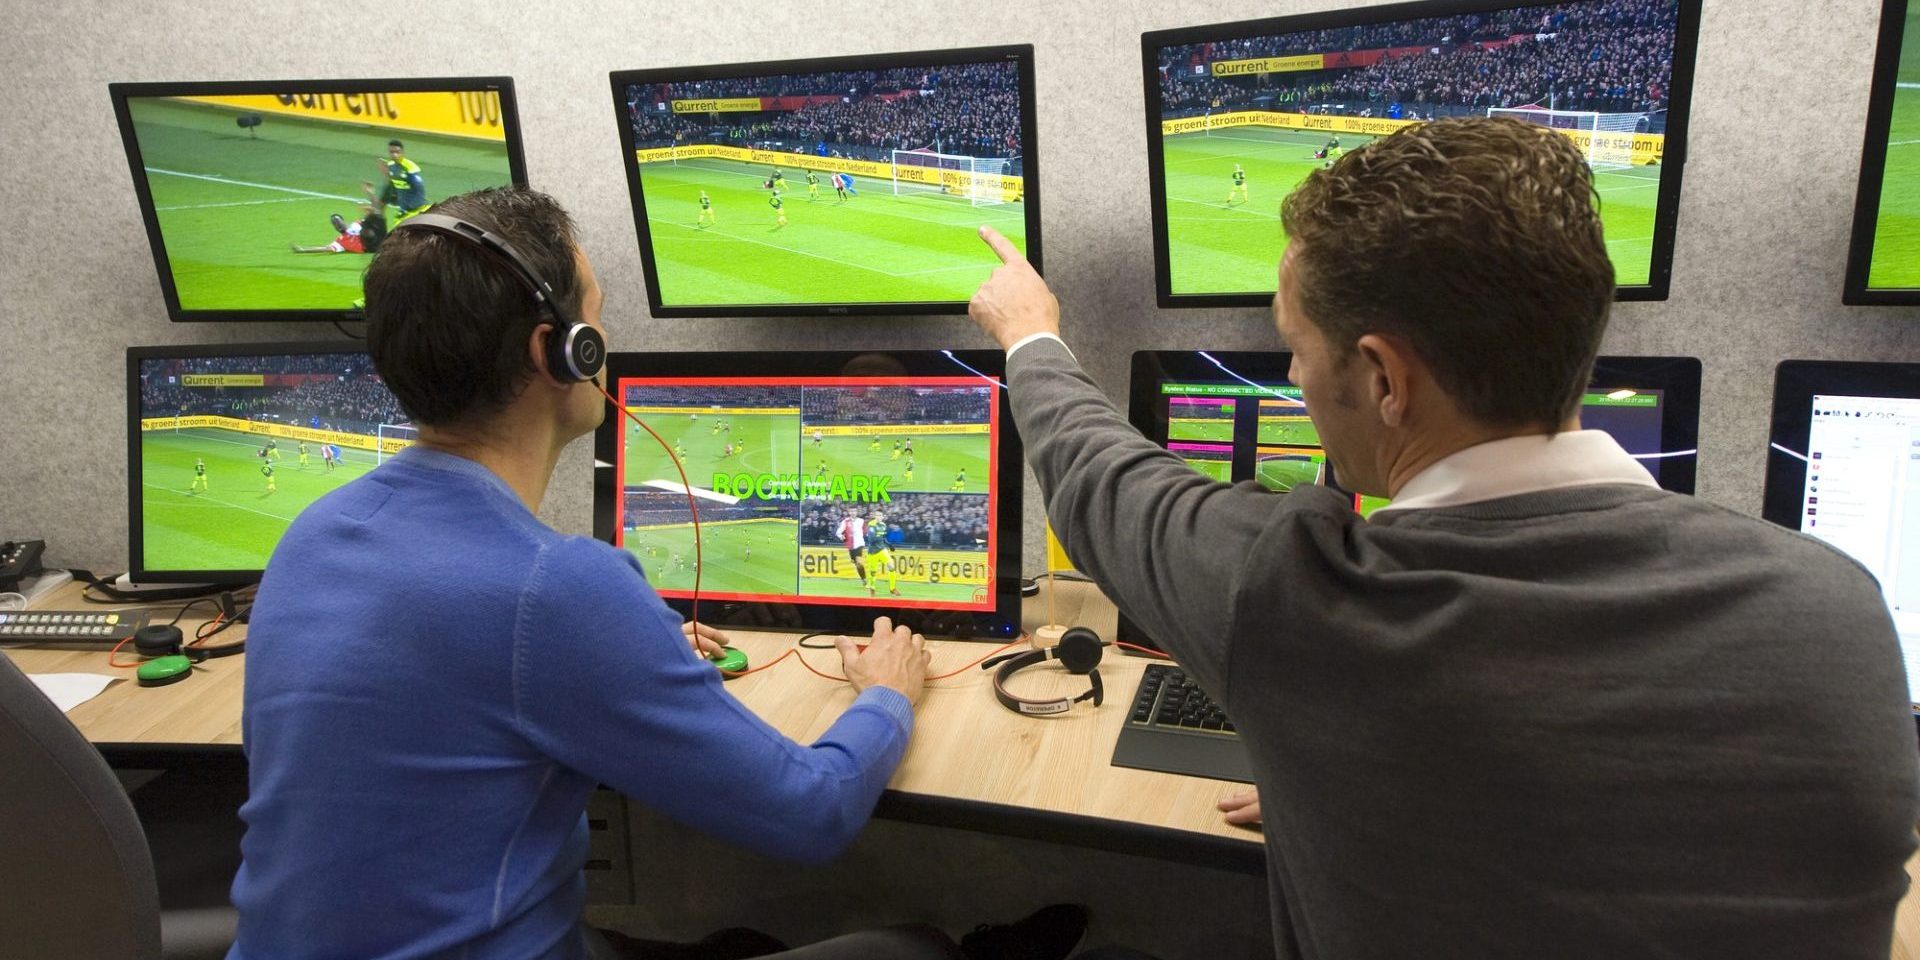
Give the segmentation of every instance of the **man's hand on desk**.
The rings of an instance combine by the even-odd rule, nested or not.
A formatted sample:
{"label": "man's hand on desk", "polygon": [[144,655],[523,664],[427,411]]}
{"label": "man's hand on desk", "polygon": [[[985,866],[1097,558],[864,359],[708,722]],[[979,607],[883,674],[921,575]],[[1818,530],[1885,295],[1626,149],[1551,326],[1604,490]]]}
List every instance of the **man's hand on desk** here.
{"label": "man's hand on desk", "polygon": [[925,638],[903,626],[896,628],[888,617],[876,618],[872,639],[863,647],[850,638],[842,636],[835,641],[842,658],[845,673],[856,693],[876,685],[891,688],[906,696],[911,704],[917,705],[924,687],[931,653],[925,649]]}
{"label": "man's hand on desk", "polygon": [[1261,814],[1257,790],[1249,789],[1225,796],[1217,804],[1218,808],[1225,813],[1227,823],[1239,826],[1259,827],[1261,823]]}
{"label": "man's hand on desk", "polygon": [[731,644],[731,640],[722,632],[705,624],[697,624],[691,621],[685,621],[682,625],[683,634],[687,637],[695,653],[700,656],[708,658],[716,658],[725,654],[723,648]]}

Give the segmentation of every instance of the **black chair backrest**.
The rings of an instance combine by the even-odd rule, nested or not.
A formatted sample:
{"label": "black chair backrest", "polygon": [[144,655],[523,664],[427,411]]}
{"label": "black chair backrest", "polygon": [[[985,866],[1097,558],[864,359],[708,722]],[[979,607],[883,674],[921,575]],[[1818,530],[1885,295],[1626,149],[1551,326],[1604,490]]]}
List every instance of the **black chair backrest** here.
{"label": "black chair backrest", "polygon": [[101,755],[59,710],[5,655],[0,655],[0,850],[0,938],[8,955],[86,960],[154,960],[161,955],[160,917],[154,868],[143,830],[127,794]]}

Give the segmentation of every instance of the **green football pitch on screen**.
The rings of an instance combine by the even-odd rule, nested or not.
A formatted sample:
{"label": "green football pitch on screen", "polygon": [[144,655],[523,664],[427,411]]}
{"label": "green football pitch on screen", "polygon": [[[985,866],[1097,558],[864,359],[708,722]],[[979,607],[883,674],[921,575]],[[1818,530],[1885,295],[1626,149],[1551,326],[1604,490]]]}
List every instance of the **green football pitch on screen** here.
{"label": "green football pitch on screen", "polygon": [[1907,14],[1888,135],[1885,162],[1868,283],[1869,288],[1909,289],[1920,288],[1920,29],[1920,9]]}
{"label": "green football pitch on screen", "polygon": [[[1312,154],[1327,144],[1327,133],[1238,127],[1227,130],[1174,135],[1162,139],[1171,285],[1173,295],[1272,293],[1276,289],[1278,264],[1286,242],[1278,210],[1287,193],[1324,163]],[[1660,170],[1657,166],[1594,170],[1607,242],[1619,286],[1637,286],[1649,283]],[[1247,199],[1229,198],[1235,163],[1246,172]],[[1350,151],[1374,139],[1363,135],[1341,134],[1342,147]]]}
{"label": "green football pitch on screen", "polygon": [[[974,206],[967,198],[918,187],[895,196],[891,180],[855,176],[855,195],[840,199],[827,171],[818,171],[818,197],[810,196],[800,155],[793,165],[780,167],[788,187],[781,197],[787,224],[781,225],[765,183],[774,171],[769,165],[710,158],[640,164],[640,174],[662,303],[671,306],[967,301],[999,263],[976,231],[984,223],[1026,250],[1024,201]],[[699,197],[704,190],[712,202],[712,223],[701,223]]]}
{"label": "green football pitch on screen", "polygon": [[241,110],[153,98],[127,101],[170,268],[182,310],[347,310],[361,300],[361,278],[371,258],[363,254],[297,254],[291,246],[326,246],[338,233],[328,219],[336,213],[349,222],[361,217],[362,180],[380,186],[377,162],[386,157],[388,139],[402,139],[407,157],[420,165],[430,201],[512,181],[506,144],[268,114],[252,137],[234,123]]}
{"label": "green football pitch on screen", "polygon": [[[891,493],[989,494],[988,451],[985,436],[917,435],[909,424],[875,437],[825,436],[817,442],[803,430],[798,413],[683,417],[673,413],[654,416],[649,422],[667,444],[681,449],[688,482],[696,488],[710,488],[716,474],[770,474],[886,476]],[[768,501],[766,518],[701,523],[702,592],[790,596],[796,592],[799,545],[793,501]],[[694,585],[693,526],[690,522],[632,527],[624,531],[621,544],[639,560],[649,581],[661,591],[691,591]],[[629,421],[626,429],[625,482],[630,489],[656,479],[678,484],[680,476],[657,441]],[[969,603],[978,587],[965,584],[903,583],[899,587],[910,599]],[[800,592],[810,596],[867,597],[867,590],[855,579],[807,578]],[[904,454],[906,440],[913,441],[913,457]],[[903,555],[918,548],[901,546]],[[715,429],[724,420],[730,430]]]}
{"label": "green football pitch on screen", "polygon": [[[278,458],[260,458],[264,437],[214,428],[162,429],[141,432],[143,566],[152,570],[260,570],[295,517],[319,498],[377,466],[374,452],[343,447],[343,459],[330,470],[324,465],[319,443],[308,443],[308,464],[299,464],[298,441],[278,439]],[[196,459],[204,460],[207,470],[204,490],[194,484]],[[261,466],[271,462],[275,490],[269,491]]]}

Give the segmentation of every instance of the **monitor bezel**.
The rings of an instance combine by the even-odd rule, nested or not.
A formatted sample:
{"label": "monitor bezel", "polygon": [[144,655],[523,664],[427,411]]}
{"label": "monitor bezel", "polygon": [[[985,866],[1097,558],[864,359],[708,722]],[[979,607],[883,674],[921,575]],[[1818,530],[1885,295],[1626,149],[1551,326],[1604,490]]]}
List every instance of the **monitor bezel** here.
{"label": "monitor bezel", "polygon": [[1038,143],[1033,44],[1008,45],[790,60],[612,71],[609,77],[621,153],[651,315],[658,318],[807,317],[953,315],[967,312],[967,300],[861,303],[664,305],[625,97],[626,87],[632,84],[683,82],[768,75],[981,63],[999,60],[1015,62],[1019,70],[1024,197],[1026,216],[1026,257],[1038,272],[1042,270],[1041,182]]}
{"label": "monitor bezel", "polygon": [[1811,403],[1815,395],[1920,398],[1920,363],[1808,360],[1787,359],[1776,365],[1761,515],[1766,520],[1792,530],[1800,530],[1808,462],[1786,451],[1806,454],[1812,425]]}
{"label": "monitor bezel", "polygon": [[[1144,32],[1141,37],[1151,217],[1153,229],[1156,299],[1161,308],[1263,307],[1271,303],[1272,293],[1173,294],[1172,287],[1157,51],[1167,46],[1418,19],[1497,11],[1552,4],[1509,0],[1417,0],[1410,2]],[[1677,0],[1679,13],[1669,90],[1668,126],[1662,160],[1663,169],[1656,206],[1649,280],[1645,286],[1615,287],[1615,301],[1665,301],[1669,296],[1689,117],[1701,15],[1701,0]]]}
{"label": "monitor bezel", "polygon": [[130,346],[126,348],[128,536],[129,554],[128,576],[136,582],[238,584],[257,582],[265,569],[156,569],[145,566],[142,490],[144,486],[140,423],[141,418],[140,365],[145,360],[187,359],[234,356],[294,356],[344,354],[369,356],[364,345],[356,346],[354,341],[337,340],[305,342],[234,343],[213,345]]}
{"label": "monitor bezel", "polygon": [[[856,358],[879,354],[898,360],[908,377],[969,375],[968,369],[1000,380],[999,411],[1001,435],[997,473],[994,549],[993,611],[938,610],[894,607],[881,598],[866,604],[829,604],[701,599],[700,620],[719,626],[784,631],[870,633],[875,616],[887,616],[927,634],[1005,643],[1020,636],[1023,521],[1024,455],[1005,383],[1005,355],[997,350],[851,350],[845,351],[727,352],[615,352],[608,355],[606,382],[611,391],[625,378],[699,379],[738,369],[753,377],[832,377]],[[611,410],[594,433],[593,536],[611,545],[615,539],[621,490],[616,475],[625,418]],[[683,616],[692,616],[690,599],[662,598]]]}
{"label": "monitor bezel", "polygon": [[135,98],[270,94],[389,93],[493,91],[499,94],[511,184],[526,188],[528,182],[513,80],[506,76],[258,81],[218,81],[116,82],[108,85],[133,184],[169,319],[173,322],[335,322],[364,320],[362,309],[309,309],[184,310],[181,306],[127,100]]}
{"label": "monitor bezel", "polygon": [[[1257,382],[1286,382],[1291,353],[1282,351],[1142,351],[1132,354],[1128,409],[1130,422],[1148,438],[1164,437],[1165,430],[1154,432],[1158,417],[1158,375],[1197,379],[1232,379],[1202,355],[1210,356],[1242,376]],[[1675,356],[1628,356],[1608,355],[1597,358],[1589,385],[1611,384],[1662,390],[1661,446],[1668,451],[1697,451],[1703,366],[1698,358]],[[1692,495],[1696,488],[1698,453],[1660,458],[1656,470],[1651,472],[1664,490]],[[1329,471],[1329,484],[1339,488],[1337,473]]]}
{"label": "monitor bezel", "polygon": [[1920,287],[1896,288],[1875,288],[1868,286],[1884,179],[1889,137],[1908,5],[1907,0],[1883,0],[1866,120],[1859,179],[1842,295],[1843,305],[1920,305]]}

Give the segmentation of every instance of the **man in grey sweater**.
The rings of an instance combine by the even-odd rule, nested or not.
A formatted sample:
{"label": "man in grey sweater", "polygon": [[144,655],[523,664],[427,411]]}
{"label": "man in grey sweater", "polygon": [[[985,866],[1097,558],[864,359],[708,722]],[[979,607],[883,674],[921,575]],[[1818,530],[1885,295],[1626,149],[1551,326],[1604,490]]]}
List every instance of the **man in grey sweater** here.
{"label": "man in grey sweater", "polygon": [[1260,794],[1234,816],[1264,819],[1276,949],[1286,958],[1885,958],[1919,812],[1914,732],[1895,635],[1879,589],[1859,566],[1823,544],[1699,500],[1664,492],[1604,432],[1579,430],[1577,410],[1610,310],[1613,278],[1585,160],[1564,136],[1513,120],[1431,122],[1385,138],[1312,175],[1287,202],[1275,322],[1294,355],[1292,374],[1343,484],[1395,502],[1365,522],[1331,489],[1304,486],[1285,496],[1209,481],[1132,430],[1058,338],[1058,307],[1044,283],[1003,237],[981,229],[1005,263],[973,298],[972,316],[1006,348],[1014,414],[1068,554],[1225,706],[1249,747]]}

